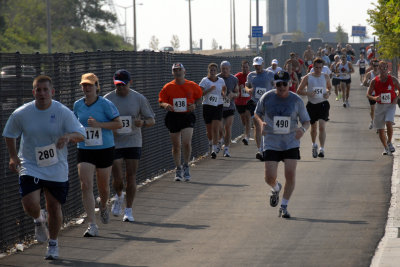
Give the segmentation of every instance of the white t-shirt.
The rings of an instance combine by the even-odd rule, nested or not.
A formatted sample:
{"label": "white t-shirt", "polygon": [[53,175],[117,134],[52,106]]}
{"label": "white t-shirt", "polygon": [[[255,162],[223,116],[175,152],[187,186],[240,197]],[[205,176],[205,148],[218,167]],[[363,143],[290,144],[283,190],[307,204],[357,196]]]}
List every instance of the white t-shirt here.
{"label": "white t-shirt", "polygon": [[39,110],[35,105],[35,100],[25,104],[14,111],[9,118],[3,131],[3,137],[16,138],[21,137],[20,145],[18,155],[21,161],[21,168],[20,175],[27,175],[45,180],[59,182],[64,182],[68,180],[68,150],[66,145],[63,149],[56,149],[55,145],[60,137],[67,133],[77,132],[85,136],[86,134],[85,129],[70,109],[53,99],[51,106],[45,110]]}
{"label": "white t-shirt", "polygon": [[[321,72],[325,74],[326,74],[330,75],[331,73],[331,69],[330,71],[329,67],[324,65]],[[310,73],[314,73],[314,68],[311,68]]]}
{"label": "white t-shirt", "polygon": [[223,104],[222,89],[225,85],[225,83],[223,79],[218,77],[218,80],[214,82],[210,80],[206,77],[204,77],[201,81],[199,85],[199,86],[203,88],[203,90],[207,90],[213,86],[216,88],[212,91],[203,96],[203,100],[202,102],[203,106],[205,104],[215,106],[221,105]]}
{"label": "white t-shirt", "polygon": [[265,70],[270,71],[271,71],[275,73],[275,74],[283,69],[280,67],[276,67],[275,71],[272,67],[271,65],[270,67],[269,67]]}

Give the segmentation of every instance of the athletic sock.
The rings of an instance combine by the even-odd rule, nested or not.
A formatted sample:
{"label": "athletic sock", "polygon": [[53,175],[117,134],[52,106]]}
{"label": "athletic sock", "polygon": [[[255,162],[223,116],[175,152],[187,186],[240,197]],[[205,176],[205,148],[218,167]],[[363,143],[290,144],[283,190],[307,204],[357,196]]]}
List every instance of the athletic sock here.
{"label": "athletic sock", "polygon": [[55,239],[49,239],[48,243],[53,245],[58,246],[58,239],[53,240]]}
{"label": "athletic sock", "polygon": [[288,201],[290,200],[283,198],[282,199],[281,205],[283,206],[287,206],[288,205]]}
{"label": "athletic sock", "polygon": [[276,192],[278,192],[280,188],[279,189],[279,184],[277,181],[274,187],[273,185],[273,190]]}
{"label": "athletic sock", "polygon": [[214,153],[217,149],[217,145],[212,145],[212,150]]}

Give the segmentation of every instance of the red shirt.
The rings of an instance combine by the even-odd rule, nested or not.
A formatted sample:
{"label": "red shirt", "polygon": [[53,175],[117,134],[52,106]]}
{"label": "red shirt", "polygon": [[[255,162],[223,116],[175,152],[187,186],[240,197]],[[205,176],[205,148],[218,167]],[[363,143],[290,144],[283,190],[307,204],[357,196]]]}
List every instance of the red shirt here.
{"label": "red shirt", "polygon": [[388,75],[387,79],[384,83],[380,80],[380,76],[376,76],[374,80],[375,80],[375,85],[374,89],[376,97],[377,96],[381,96],[381,100],[376,102],[383,104],[389,104],[389,103],[385,103],[384,99],[388,99],[388,94],[390,94],[390,103],[393,103],[396,97],[395,87],[391,76],[389,75]]}
{"label": "red shirt", "polygon": [[174,80],[166,84],[160,92],[159,95],[159,102],[168,103],[174,107],[174,99],[186,99],[187,103],[187,106],[194,103],[198,99],[202,97],[202,91],[199,85],[194,82],[185,79],[185,83],[180,85]]}
{"label": "red shirt", "polygon": [[[246,105],[247,103],[251,98],[251,94],[249,94],[249,97],[242,97],[242,90],[240,89],[239,91],[239,95],[235,100],[235,104],[238,105]],[[241,72],[240,72],[236,74],[235,73],[235,77],[237,77],[239,82],[239,89],[240,87],[240,85],[246,86],[245,85],[247,79],[247,75],[246,75]]]}

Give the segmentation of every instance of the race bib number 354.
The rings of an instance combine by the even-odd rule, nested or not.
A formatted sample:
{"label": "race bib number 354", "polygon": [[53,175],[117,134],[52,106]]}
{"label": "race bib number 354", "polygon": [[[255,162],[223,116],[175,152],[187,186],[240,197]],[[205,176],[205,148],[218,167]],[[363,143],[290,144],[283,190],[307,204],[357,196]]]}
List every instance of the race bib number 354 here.
{"label": "race bib number 354", "polygon": [[103,145],[102,133],[101,128],[87,127],[84,129],[86,130],[85,143],[86,146],[99,146]]}
{"label": "race bib number 354", "polygon": [[276,134],[289,134],[290,132],[290,117],[286,116],[274,116],[274,120],[273,133]]}

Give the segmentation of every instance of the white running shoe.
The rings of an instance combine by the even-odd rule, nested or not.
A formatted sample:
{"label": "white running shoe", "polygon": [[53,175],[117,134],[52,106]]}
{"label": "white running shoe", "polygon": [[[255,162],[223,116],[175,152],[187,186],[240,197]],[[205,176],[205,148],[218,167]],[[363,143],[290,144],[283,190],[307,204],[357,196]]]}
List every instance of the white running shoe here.
{"label": "white running shoe", "polygon": [[120,197],[116,194],[115,195],[114,199],[115,199],[112,205],[111,211],[114,216],[118,216],[121,215],[122,211],[122,207],[124,198],[124,194],[122,193]]}
{"label": "white running shoe", "polygon": [[183,177],[187,182],[190,181],[191,178],[189,166],[186,164],[184,164],[183,167]]}
{"label": "white running shoe", "polygon": [[348,100],[346,102],[346,106],[349,107],[350,107],[350,104]]}
{"label": "white running shoe", "polygon": [[134,222],[134,218],[132,214],[132,208],[125,208],[125,213],[123,217],[123,221],[126,222]]}
{"label": "white running shoe", "polygon": [[93,237],[98,236],[98,226],[95,224],[89,224],[89,225],[86,231],[85,231],[83,236],[86,237]]}
{"label": "white running shoe", "polygon": [[312,146],[312,154],[313,158],[317,158],[318,154],[318,145],[316,144]]}
{"label": "white running shoe", "polygon": [[389,149],[391,153],[394,153],[395,151],[395,149],[392,143],[388,142],[387,144]]}
{"label": "white running shoe", "polygon": [[36,221],[34,222],[35,226],[35,237],[38,242],[46,242],[48,239],[49,234],[48,229],[46,225],[47,218],[46,213],[44,209],[41,209],[40,212],[40,216],[43,220],[42,222]]}
{"label": "white running shoe", "polygon": [[176,170],[175,179],[173,180],[178,181],[183,181],[182,173],[182,169],[181,167],[177,167]]}
{"label": "white running shoe", "polygon": [[59,249],[58,245],[54,242],[50,242],[48,243],[47,252],[45,256],[45,259],[48,260],[54,260],[58,259],[59,255]]}
{"label": "white running shoe", "polygon": [[384,147],[384,152],[383,150],[382,155],[386,155],[391,156],[392,154],[389,148],[389,147],[385,148]]}
{"label": "white running shoe", "polygon": [[373,129],[373,121],[371,121],[369,127],[370,130]]}

